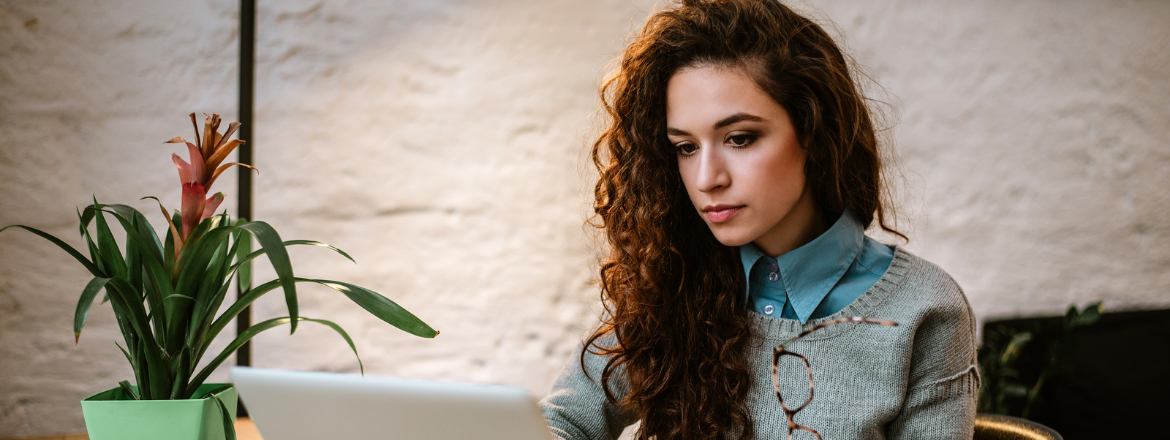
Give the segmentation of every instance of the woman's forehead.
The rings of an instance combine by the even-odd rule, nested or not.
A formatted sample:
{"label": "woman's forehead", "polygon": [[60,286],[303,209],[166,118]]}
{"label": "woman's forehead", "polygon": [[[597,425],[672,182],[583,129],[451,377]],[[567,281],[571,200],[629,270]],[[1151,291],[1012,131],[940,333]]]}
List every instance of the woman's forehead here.
{"label": "woman's forehead", "polygon": [[666,112],[668,127],[688,130],[713,128],[719,122],[733,115],[740,113],[758,116],[765,119],[772,119],[783,113],[783,108],[761,89],[757,83],[741,69],[711,66],[701,66],[679,70],[668,82],[666,98]]}

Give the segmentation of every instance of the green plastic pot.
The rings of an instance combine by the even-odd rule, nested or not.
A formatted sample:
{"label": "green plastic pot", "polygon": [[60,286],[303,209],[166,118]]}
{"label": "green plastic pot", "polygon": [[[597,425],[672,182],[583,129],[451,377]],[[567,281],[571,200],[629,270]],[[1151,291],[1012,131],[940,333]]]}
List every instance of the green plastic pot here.
{"label": "green plastic pot", "polygon": [[[219,406],[211,396],[200,399],[174,400],[134,400],[118,387],[97,393],[81,401],[84,419],[90,440],[224,440],[224,419]],[[236,390],[232,387],[216,393],[228,409],[230,420],[235,420],[237,396]],[[203,384],[194,395],[200,395],[226,384]]]}

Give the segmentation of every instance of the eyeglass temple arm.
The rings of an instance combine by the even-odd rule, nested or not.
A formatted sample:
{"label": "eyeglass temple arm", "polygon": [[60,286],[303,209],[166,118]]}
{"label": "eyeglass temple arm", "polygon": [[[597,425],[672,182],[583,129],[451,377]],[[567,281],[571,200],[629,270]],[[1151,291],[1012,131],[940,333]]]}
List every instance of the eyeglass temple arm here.
{"label": "eyeglass temple arm", "polygon": [[845,317],[839,318],[817,325],[802,332],[796,336],[787,340],[779,345],[776,350],[778,350],[800,338],[822,328],[845,322],[853,322],[874,324],[893,327],[898,325],[895,321],[875,319],[855,316],[853,317]]}

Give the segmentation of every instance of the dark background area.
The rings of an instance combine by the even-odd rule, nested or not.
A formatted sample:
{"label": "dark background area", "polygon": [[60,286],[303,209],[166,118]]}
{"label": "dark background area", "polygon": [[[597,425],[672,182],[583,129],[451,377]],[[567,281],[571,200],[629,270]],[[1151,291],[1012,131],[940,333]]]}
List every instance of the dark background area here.
{"label": "dark background area", "polygon": [[[1170,430],[1165,423],[1170,411],[1170,309],[1108,313],[1102,314],[1098,322],[1080,329],[1061,357],[1057,372],[1046,381],[1028,418],[1057,430],[1067,440],[1094,439],[1170,439]],[[1021,384],[1032,386],[1054,354],[1053,349],[1064,335],[1063,316],[990,321],[984,327],[985,343],[993,343],[1007,335],[1029,330],[1034,337],[1021,350],[1016,366]],[[1024,403],[1022,399],[1009,400],[1009,415],[1019,415]],[[984,377],[985,387],[989,378]]]}

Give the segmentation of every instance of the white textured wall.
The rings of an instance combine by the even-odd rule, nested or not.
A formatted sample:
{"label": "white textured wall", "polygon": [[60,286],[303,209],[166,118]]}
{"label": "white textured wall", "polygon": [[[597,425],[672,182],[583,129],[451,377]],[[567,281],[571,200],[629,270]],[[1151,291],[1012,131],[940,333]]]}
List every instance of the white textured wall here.
{"label": "white textured wall", "polygon": [[[622,0],[584,7],[576,2],[398,2],[390,7],[371,2],[287,2],[265,4],[260,14],[257,79],[257,147],[261,181],[257,197],[257,217],[271,219],[287,236],[320,239],[352,252],[358,265],[319,249],[297,249],[305,274],[349,280],[388,294],[443,333],[426,341],[394,330],[326,288],[305,288],[305,315],[336,317],[359,335],[358,347],[372,373],[521,384],[543,394],[593,316],[590,252],[582,232],[586,208],[579,163],[602,65],[620,49],[623,36],[644,13]],[[275,332],[258,338],[256,365],[353,371],[358,367],[347,346],[327,328],[306,326],[296,338]],[[283,299],[272,295],[257,309],[257,317],[284,314]]]}
{"label": "white textured wall", "polygon": [[1061,312],[1070,304],[1104,300],[1107,311],[1170,305],[1170,135],[1170,27],[1170,3],[1145,1],[981,1],[977,2],[900,1],[862,7],[841,1],[821,6],[845,31],[856,56],[895,97],[901,120],[895,131],[907,184],[903,205],[912,239],[910,248],[944,267],[964,287],[979,318]]}
{"label": "white textured wall", "polygon": [[[75,207],[83,207],[96,197],[102,202],[134,205],[160,227],[164,222],[157,206],[137,199],[153,194],[173,209],[179,208],[179,179],[169,156],[178,149],[162,142],[174,136],[193,137],[187,113],[217,111],[235,116],[238,17],[233,2],[63,1],[0,1],[0,225],[25,224],[45,230],[84,250],[85,245],[78,235]],[[79,400],[134,376],[115,342],[122,340],[108,305],[93,307],[78,345],[73,345],[72,318],[80,292],[91,277],[75,260],[48,242],[25,231],[9,230],[0,235],[0,438],[84,431]],[[215,186],[234,199],[235,174]]]}
{"label": "white textured wall", "polygon": [[[542,394],[597,314],[594,253],[587,227],[589,175],[584,150],[591,133],[596,84],[625,37],[652,9],[654,1],[261,1],[257,24],[256,217],[271,222],[287,238],[319,239],[341,247],[358,259],[356,266],[322,249],[306,248],[292,252],[298,275],[347,280],[387,294],[443,332],[436,340],[418,340],[381,323],[331,290],[305,286],[301,294],[303,315],[333,319],[351,331],[369,373],[518,384]],[[855,56],[886,89],[899,121],[892,134],[902,161],[901,225],[911,236],[910,248],[941,265],[963,285],[980,318],[1059,311],[1069,304],[1104,299],[1108,308],[1167,307],[1170,284],[1170,131],[1170,32],[1157,22],[1170,14],[1170,3],[1097,1],[1007,2],[810,2],[799,7],[835,21]],[[177,208],[178,190],[165,139],[189,134],[185,114],[194,111],[234,115],[238,17],[232,1],[0,2],[0,222],[36,225],[76,243],[74,209],[95,193],[103,201],[131,203],[152,215],[155,209],[137,198],[155,194]],[[78,400],[131,375],[113,342],[119,338],[107,305],[94,308],[80,346],[69,345],[71,314],[87,274],[62,252],[28,233],[0,233],[0,438],[83,430]],[[340,337],[307,323],[293,337],[278,329],[256,339],[255,357],[258,366],[311,370],[356,371],[357,365]],[[279,294],[257,306],[256,320],[284,314]],[[235,188],[230,178],[217,184],[219,191]]]}

